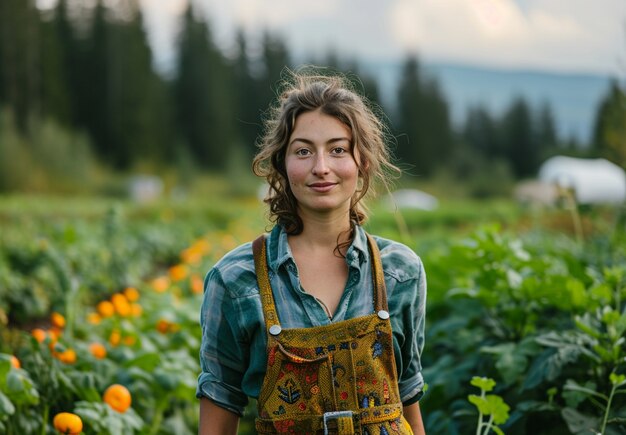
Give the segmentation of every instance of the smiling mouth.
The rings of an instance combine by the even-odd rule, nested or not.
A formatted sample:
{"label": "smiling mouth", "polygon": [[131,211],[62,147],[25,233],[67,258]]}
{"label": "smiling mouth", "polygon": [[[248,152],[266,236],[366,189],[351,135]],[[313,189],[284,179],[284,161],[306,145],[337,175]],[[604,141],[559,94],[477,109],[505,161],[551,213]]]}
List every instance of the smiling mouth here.
{"label": "smiling mouth", "polygon": [[338,183],[324,182],[322,183],[313,183],[309,185],[310,188],[318,192],[325,192],[331,190]]}

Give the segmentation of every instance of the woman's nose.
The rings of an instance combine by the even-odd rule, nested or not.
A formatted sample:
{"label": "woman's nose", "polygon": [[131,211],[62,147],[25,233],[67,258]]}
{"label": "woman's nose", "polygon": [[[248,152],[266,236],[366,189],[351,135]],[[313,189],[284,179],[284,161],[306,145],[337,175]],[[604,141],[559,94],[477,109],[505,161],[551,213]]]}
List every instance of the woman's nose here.
{"label": "woman's nose", "polygon": [[316,157],[312,172],[316,175],[320,175],[325,174],[329,172],[329,168],[327,162],[327,160],[323,153],[319,153]]}

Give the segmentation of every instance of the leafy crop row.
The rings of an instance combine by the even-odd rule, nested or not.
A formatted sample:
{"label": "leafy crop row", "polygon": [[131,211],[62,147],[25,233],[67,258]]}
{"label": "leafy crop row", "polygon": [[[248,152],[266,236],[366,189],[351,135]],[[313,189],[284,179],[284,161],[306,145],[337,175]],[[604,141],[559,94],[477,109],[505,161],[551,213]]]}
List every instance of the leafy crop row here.
{"label": "leafy crop row", "polygon": [[[27,204],[23,215],[14,207],[0,212],[4,232],[0,233],[0,433],[51,433],[58,426],[78,428],[71,414],[78,416],[83,433],[185,434],[197,432],[198,408],[195,397],[200,333],[198,322],[204,272],[227,250],[263,231],[257,204],[224,204],[219,207],[153,208],[113,207],[58,211],[56,206]],[[473,434],[503,433],[514,434],[590,433],[617,434],[626,431],[626,231],[620,219],[607,226],[601,215],[584,217],[585,239],[543,230],[521,231],[492,224],[459,236],[441,227],[429,237],[414,238],[407,232],[425,230],[421,215],[415,213],[400,227],[396,218],[385,216],[371,221],[371,232],[403,239],[423,257],[428,277],[427,336],[422,361],[428,388],[421,404],[428,433]],[[130,402],[112,406],[105,393],[112,385],[129,390]],[[250,433],[255,412],[252,403],[240,426],[240,433]],[[507,208],[501,215],[525,220]],[[478,215],[451,210],[451,215],[469,217]]]}

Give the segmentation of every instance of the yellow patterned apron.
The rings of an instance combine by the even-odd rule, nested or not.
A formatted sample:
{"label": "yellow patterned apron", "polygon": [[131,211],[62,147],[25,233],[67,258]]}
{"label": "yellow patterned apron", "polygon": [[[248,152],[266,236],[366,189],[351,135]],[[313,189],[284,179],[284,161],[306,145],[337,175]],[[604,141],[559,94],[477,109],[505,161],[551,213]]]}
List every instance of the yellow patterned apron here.
{"label": "yellow patterned apron", "polygon": [[281,329],[268,275],[264,235],[253,242],[256,273],[260,291],[267,335],[267,369],[258,400],[257,433],[264,434],[365,434],[371,435],[413,434],[402,414],[402,404],[400,400],[385,286],[379,252],[375,241],[368,235],[368,244],[371,253],[374,285],[373,300],[374,314],[317,327]]}

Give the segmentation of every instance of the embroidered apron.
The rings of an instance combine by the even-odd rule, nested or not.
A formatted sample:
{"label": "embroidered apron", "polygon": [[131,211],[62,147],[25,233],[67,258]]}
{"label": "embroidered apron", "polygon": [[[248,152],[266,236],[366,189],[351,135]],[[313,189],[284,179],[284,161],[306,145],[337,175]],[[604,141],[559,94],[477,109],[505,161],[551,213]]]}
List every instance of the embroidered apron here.
{"label": "embroidered apron", "polygon": [[267,370],[258,399],[258,416],[255,429],[261,434],[366,434],[370,435],[413,434],[402,414],[402,405],[399,394],[396,369],[383,273],[378,248],[374,240],[368,234],[368,243],[372,260],[374,288],[373,294],[375,313],[366,316],[315,327],[282,329],[279,322],[268,274],[264,235],[253,242],[256,273],[259,286],[268,340]]}

